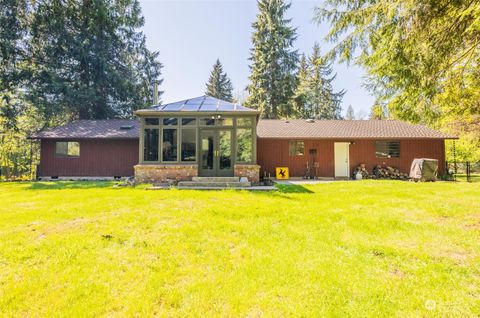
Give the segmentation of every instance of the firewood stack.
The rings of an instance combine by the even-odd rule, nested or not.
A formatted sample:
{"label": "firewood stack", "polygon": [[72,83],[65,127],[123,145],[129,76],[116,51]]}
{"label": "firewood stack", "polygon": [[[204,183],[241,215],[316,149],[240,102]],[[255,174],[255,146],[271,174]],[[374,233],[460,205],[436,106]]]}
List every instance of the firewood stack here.
{"label": "firewood stack", "polygon": [[372,177],[378,179],[390,179],[407,180],[409,177],[407,173],[400,172],[399,170],[393,167],[377,165],[373,170],[373,173]]}
{"label": "firewood stack", "polygon": [[369,174],[367,169],[366,168],[365,164],[360,164],[360,165],[355,168],[354,167],[353,174],[353,178],[356,179],[357,174],[360,172],[362,176],[362,179],[367,179],[369,178]]}

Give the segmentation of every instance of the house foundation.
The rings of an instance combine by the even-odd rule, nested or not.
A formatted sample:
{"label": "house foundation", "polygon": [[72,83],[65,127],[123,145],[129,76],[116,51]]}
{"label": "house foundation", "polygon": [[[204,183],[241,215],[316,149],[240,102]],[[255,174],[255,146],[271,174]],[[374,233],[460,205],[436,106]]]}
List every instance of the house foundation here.
{"label": "house foundation", "polygon": [[235,164],[234,167],[234,176],[237,177],[245,177],[251,182],[255,183],[260,181],[260,166],[255,164]]}
{"label": "house foundation", "polygon": [[198,164],[177,164],[173,165],[151,164],[152,165],[144,164],[140,164],[135,166],[134,165],[135,175],[135,181],[138,183],[161,183],[171,181],[186,181],[190,180],[194,177],[198,176]]}

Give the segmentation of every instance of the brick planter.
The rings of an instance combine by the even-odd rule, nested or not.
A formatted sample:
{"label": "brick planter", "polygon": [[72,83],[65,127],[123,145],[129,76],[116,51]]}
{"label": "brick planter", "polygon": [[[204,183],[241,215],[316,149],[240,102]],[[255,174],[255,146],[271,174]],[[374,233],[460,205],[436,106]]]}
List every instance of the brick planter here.
{"label": "brick planter", "polygon": [[187,181],[192,179],[192,177],[198,176],[198,164],[174,164],[170,165],[164,164],[140,164],[135,166],[134,165],[135,175],[135,181],[138,183],[161,183],[171,181]]}
{"label": "brick planter", "polygon": [[260,178],[259,179],[260,171],[260,166],[255,164],[235,164],[234,167],[234,176],[237,177],[247,177],[250,182],[255,182],[253,183],[259,182]]}

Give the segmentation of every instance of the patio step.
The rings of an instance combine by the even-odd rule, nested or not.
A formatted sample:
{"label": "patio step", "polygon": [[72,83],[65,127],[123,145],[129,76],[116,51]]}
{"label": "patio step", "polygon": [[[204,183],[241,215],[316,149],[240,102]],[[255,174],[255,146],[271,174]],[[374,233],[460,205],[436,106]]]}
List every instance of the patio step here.
{"label": "patio step", "polygon": [[236,182],[222,182],[216,181],[216,182],[194,181],[180,181],[177,188],[179,189],[202,188],[219,188],[217,189],[224,188],[246,188],[251,187],[251,183],[249,182],[241,182],[237,180]]}
{"label": "patio step", "polygon": [[194,182],[239,182],[239,177],[193,177],[192,180]]}

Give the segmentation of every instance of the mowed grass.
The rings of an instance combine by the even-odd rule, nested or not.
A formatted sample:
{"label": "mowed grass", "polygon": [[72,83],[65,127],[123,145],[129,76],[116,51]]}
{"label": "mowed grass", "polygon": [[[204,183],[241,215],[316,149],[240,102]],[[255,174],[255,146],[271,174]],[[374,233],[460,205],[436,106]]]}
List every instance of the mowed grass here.
{"label": "mowed grass", "polygon": [[480,313],[480,190],[479,184],[437,182],[423,183],[366,180],[359,182],[338,182],[300,187],[283,187],[283,192],[259,193],[224,191],[146,191],[140,188],[112,188],[112,183],[76,182],[42,183],[0,183],[0,314],[6,316],[76,317],[81,316],[243,316],[253,317],[290,316],[375,317],[478,317]]}

